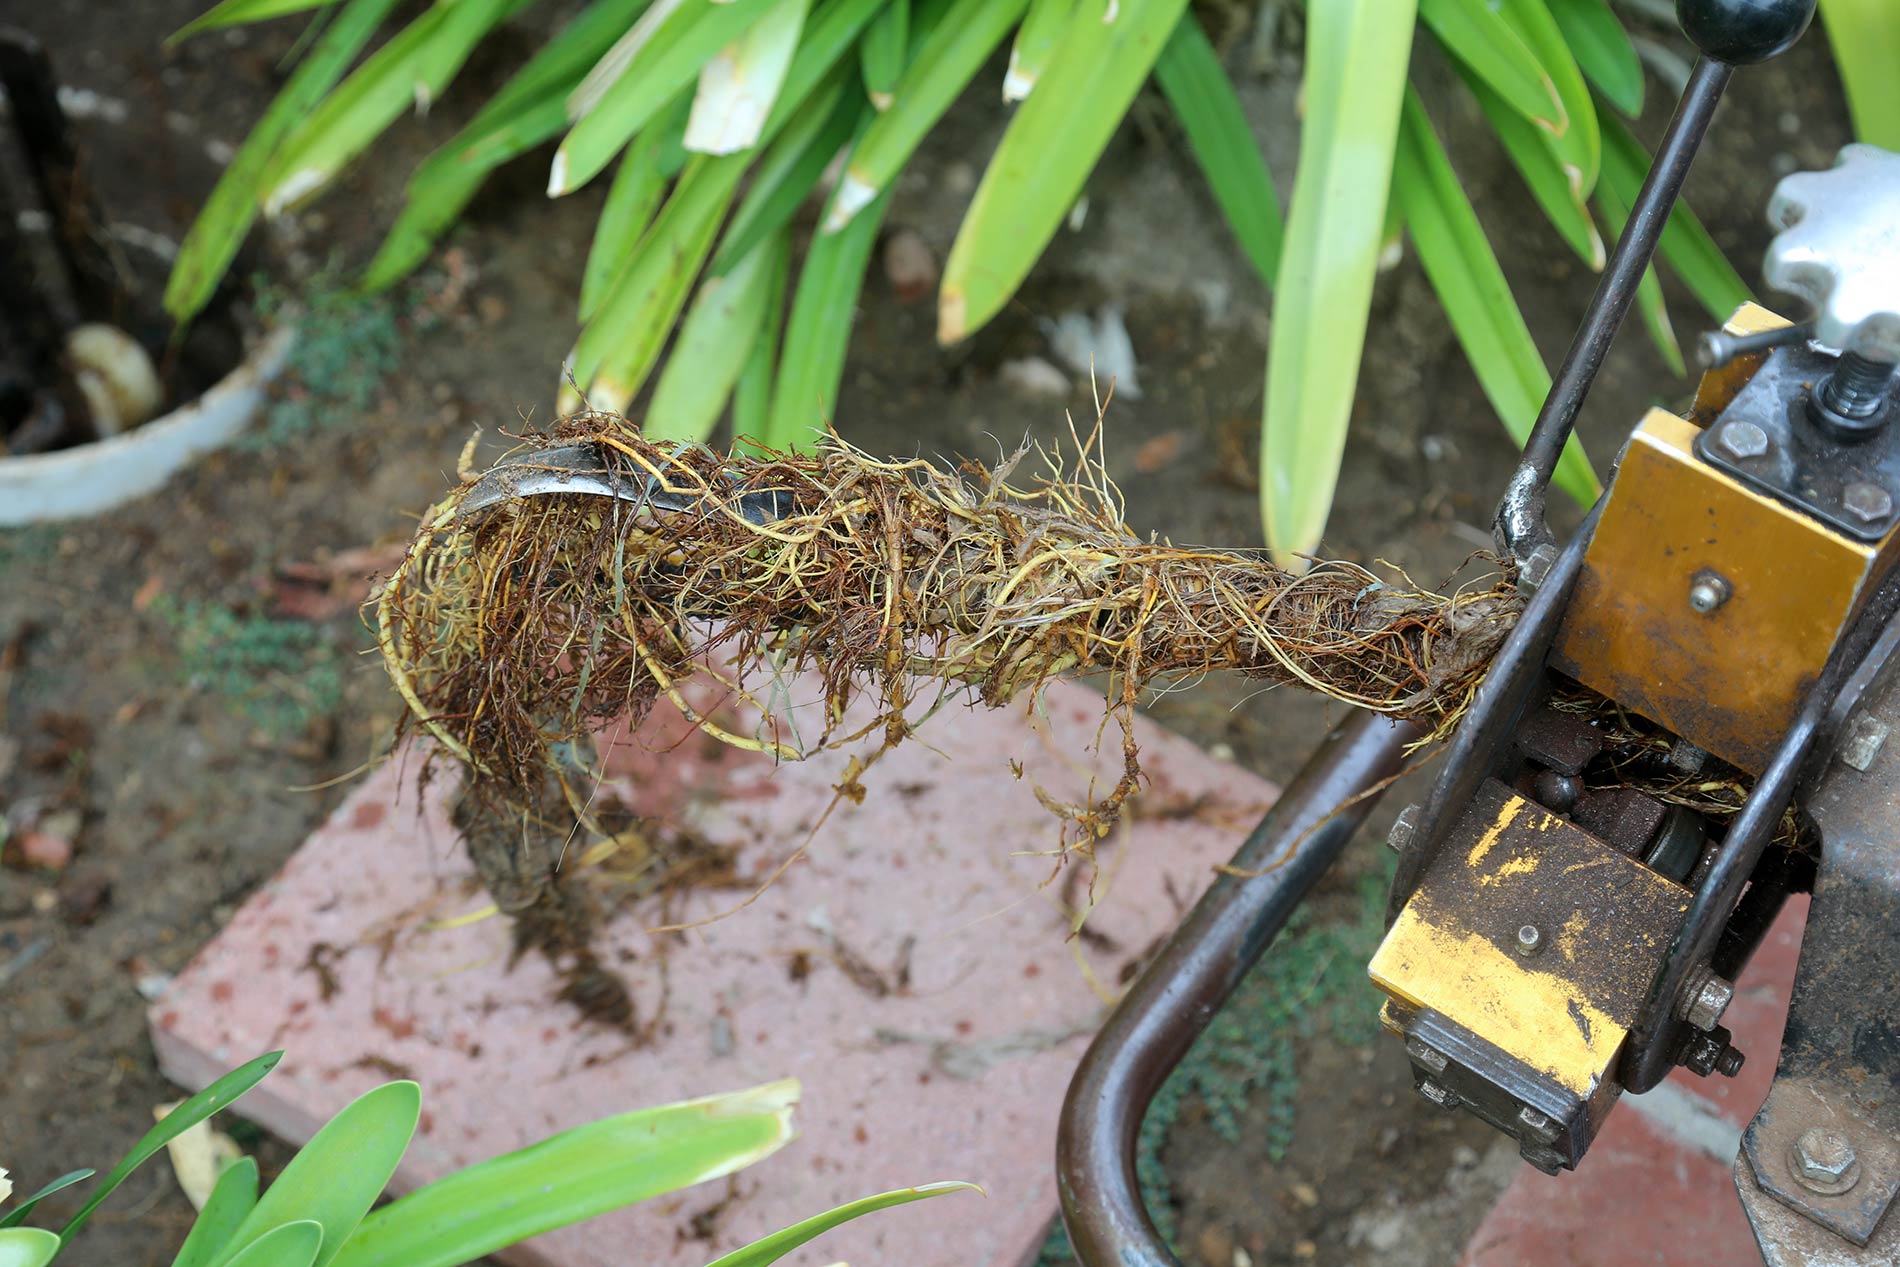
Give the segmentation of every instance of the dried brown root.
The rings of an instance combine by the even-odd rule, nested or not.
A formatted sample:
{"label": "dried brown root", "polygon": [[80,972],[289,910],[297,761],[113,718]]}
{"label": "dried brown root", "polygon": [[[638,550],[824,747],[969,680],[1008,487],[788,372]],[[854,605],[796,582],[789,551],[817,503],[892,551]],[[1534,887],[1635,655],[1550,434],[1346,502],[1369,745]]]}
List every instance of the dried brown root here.
{"label": "dried brown root", "polygon": [[[1123,724],[1124,773],[1115,790],[1093,804],[1067,807],[1066,845],[1099,839],[1139,784],[1130,718],[1143,690],[1218,670],[1312,689],[1340,701],[1423,722],[1438,735],[1456,723],[1521,606],[1503,579],[1445,596],[1346,562],[1317,562],[1301,575],[1275,565],[1264,553],[1183,546],[1137,535],[1123,520],[1118,494],[1086,444],[1072,470],[1039,453],[1045,473],[1013,483],[1024,452],[992,471],[971,463],[954,472],[921,460],[881,462],[830,436],[810,455],[720,453],[703,446],[649,441],[621,417],[586,413],[565,420],[539,443],[588,444],[630,486],[656,479],[680,510],[578,493],[523,497],[461,516],[467,483],[434,508],[379,599],[379,640],[387,668],[420,723],[490,789],[509,789],[522,805],[590,732],[620,716],[636,722],[663,696],[717,738],[791,759],[878,734],[884,751],[908,734],[915,713],[966,687],[986,705],[1001,706],[1057,676],[1108,674],[1108,708]],[[762,696],[779,675],[808,670],[822,678],[828,701],[822,722],[804,728]],[[709,678],[764,716],[756,735],[735,734],[694,709],[682,687]],[[845,706],[863,696],[875,703],[875,721],[845,733]]]}

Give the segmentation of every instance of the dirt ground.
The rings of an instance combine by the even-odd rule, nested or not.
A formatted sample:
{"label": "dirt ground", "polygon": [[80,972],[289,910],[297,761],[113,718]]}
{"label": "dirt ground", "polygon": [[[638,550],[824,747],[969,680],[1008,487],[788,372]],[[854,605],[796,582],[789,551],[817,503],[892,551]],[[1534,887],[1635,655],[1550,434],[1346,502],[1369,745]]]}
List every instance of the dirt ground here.
{"label": "dirt ground", "polygon": [[[108,1166],[177,1092],[155,1073],[140,996],[179,968],[342,796],[349,774],[384,751],[399,711],[350,604],[312,602],[311,577],[343,551],[401,541],[452,473],[468,432],[547,412],[600,189],[548,205],[536,159],[495,179],[392,327],[400,366],[382,382],[346,357],[324,374],[367,376],[371,400],[270,445],[247,444],[210,459],[154,497],[94,521],[0,534],[0,798],[12,820],[76,810],[73,857],[62,867],[0,869],[0,1163],[29,1183],[80,1165]],[[1062,239],[1006,314],[962,348],[938,348],[930,300],[904,302],[874,263],[835,420],[846,436],[877,454],[988,455],[1088,409],[1085,383],[1064,400],[1021,395],[998,376],[1005,360],[1048,353],[1042,324],[1068,308],[1123,305],[1145,394],[1112,407],[1108,447],[1134,523],[1178,540],[1251,545],[1258,535],[1250,440],[1259,413],[1267,305],[1158,108],[1142,107],[1095,177],[1084,227]],[[1240,1094],[1223,1116],[1218,1075],[1182,1100],[1161,1148],[1183,1257],[1193,1263],[1446,1264],[1517,1163],[1480,1125],[1440,1115],[1412,1096],[1402,1054],[1370,1034],[1371,990],[1352,984],[1301,1025],[1273,1093]],[[1487,543],[1490,508],[1514,459],[1413,259],[1382,276],[1328,551],[1394,563],[1435,582]],[[96,7],[66,0],[10,15],[46,40],[67,83],[95,96],[80,133],[111,214],[176,238],[216,173],[206,143],[235,145],[273,92],[297,23],[211,36],[166,54],[159,41],[203,6],[202,0],[150,0],[98,24]],[[1766,239],[1760,208],[1780,171],[1824,164],[1848,135],[1836,81],[1818,34],[1774,67],[1743,72],[1688,187],[1691,200],[1751,280]],[[312,211],[259,245],[258,263],[293,293],[324,263],[366,260],[417,155],[446,137],[529,44],[523,35],[493,39],[426,119],[408,122]],[[1440,67],[1421,54],[1419,69],[1437,120],[1553,364],[1594,281],[1561,247]],[[1314,700],[1212,682],[1154,702],[1153,716],[1272,778],[1289,776],[1327,722]],[[990,74],[930,143],[903,183],[886,231],[913,230],[941,257],[1002,120]],[[165,1167],[145,1168],[92,1224],[82,1260],[128,1264],[167,1262],[191,1214]],[[1635,327],[1619,341],[1582,424],[1601,467],[1643,407],[1684,393]],[[1247,77],[1245,99],[1283,192],[1294,170],[1297,78],[1284,67]],[[1364,884],[1384,865],[1377,842],[1403,788],[1325,888],[1299,939],[1365,922]],[[1228,1046],[1273,1050],[1285,992],[1245,995]],[[1685,294],[1670,290],[1684,343],[1705,323]],[[1667,91],[1652,80],[1646,136],[1660,131]],[[268,1170],[284,1153],[259,1140]],[[283,610],[308,618],[285,633]]]}

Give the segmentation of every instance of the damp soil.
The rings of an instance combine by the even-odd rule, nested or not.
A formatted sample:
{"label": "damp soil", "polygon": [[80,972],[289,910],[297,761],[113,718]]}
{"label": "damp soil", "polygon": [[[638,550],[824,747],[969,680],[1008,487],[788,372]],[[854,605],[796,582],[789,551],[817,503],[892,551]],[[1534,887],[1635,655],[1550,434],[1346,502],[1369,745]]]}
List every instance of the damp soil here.
{"label": "damp soil", "polygon": [[[549,409],[599,189],[549,206],[532,160],[491,181],[399,321],[400,366],[353,417],[212,457],[147,500],[90,522],[0,534],[0,793],[10,818],[67,811],[73,854],[58,870],[23,865],[15,840],[0,871],[0,1163],[29,1184],[80,1165],[107,1166],[149,1126],[151,1106],[177,1095],[155,1069],[139,993],[180,968],[348,790],[350,774],[385,750],[399,712],[348,595],[324,589],[337,557],[402,540],[449,479],[472,428],[509,429]],[[1085,380],[1064,396],[1025,396],[1000,371],[1013,358],[1049,355],[1045,325],[1065,310],[1120,305],[1139,358],[1142,398],[1117,397],[1108,414],[1108,457],[1134,523],[1180,541],[1240,545],[1257,541],[1258,505],[1249,475],[1267,325],[1266,295],[1230,241],[1160,110],[1140,107],[1095,177],[1083,226],[1064,236],[1005,314],[962,348],[938,348],[930,300],[904,295],[874,261],[834,422],[871,453],[990,456],[1094,415]],[[1292,1146],[1274,1161],[1266,1104],[1249,1102],[1236,1145],[1189,1101],[1162,1148],[1187,1262],[1447,1264],[1516,1165],[1481,1125],[1440,1114],[1411,1095],[1403,1057],[1389,1042],[1360,1047],[1323,1026],[1297,1044]],[[1488,515],[1514,458],[1411,257],[1382,275],[1327,551],[1441,580],[1488,543]],[[97,23],[95,7],[65,0],[12,16],[47,41],[65,82],[91,100],[78,131],[101,199],[113,215],[175,238],[281,77],[295,22],[159,48],[202,0],[152,0]],[[1766,240],[1759,211],[1779,171],[1824,164],[1847,135],[1837,82],[1817,37],[1779,63],[1743,73],[1688,184],[1691,200],[1750,278]],[[415,159],[446,137],[531,45],[520,31],[491,41],[426,118],[408,122],[313,210],[258,243],[258,262],[293,291],[327,265],[365,261]],[[1436,67],[1421,57],[1420,80],[1549,361],[1559,356],[1594,282],[1543,225],[1515,177]],[[320,707],[266,725],[191,658],[191,614],[220,609],[245,620],[288,613],[308,626],[299,647],[331,665]],[[1335,711],[1294,693],[1213,681],[1154,700],[1151,716],[1273,779],[1292,775]],[[1003,118],[988,88],[973,93],[905,176],[885,233],[914,232],[941,260]],[[164,1166],[142,1169],[90,1226],[84,1261],[166,1263],[191,1214]],[[1634,325],[1615,348],[1581,426],[1601,466],[1645,407],[1685,393]],[[1283,192],[1294,168],[1298,82],[1288,69],[1249,75],[1244,99]],[[1317,897],[1319,920],[1350,920],[1401,787]],[[1671,309],[1686,342],[1705,322],[1687,295],[1671,287]],[[1653,81],[1645,135],[1660,131],[1665,90]],[[281,1148],[252,1136],[268,1171],[285,1160]]]}

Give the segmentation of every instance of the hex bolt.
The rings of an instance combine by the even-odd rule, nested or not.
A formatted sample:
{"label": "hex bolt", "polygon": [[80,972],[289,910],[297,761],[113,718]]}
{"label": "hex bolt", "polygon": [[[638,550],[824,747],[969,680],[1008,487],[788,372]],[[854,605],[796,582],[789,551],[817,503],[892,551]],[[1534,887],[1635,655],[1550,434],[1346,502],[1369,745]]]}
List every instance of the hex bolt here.
{"label": "hex bolt", "polygon": [[1711,755],[1704,749],[1686,739],[1678,739],[1671,747],[1667,760],[1670,767],[1684,774],[1693,775],[1702,773]]}
{"label": "hex bolt", "polygon": [[1715,1061],[1715,1070],[1723,1076],[1732,1078],[1738,1075],[1745,1062],[1745,1054],[1733,1046],[1725,1046]]}
{"label": "hex bolt", "polygon": [[1549,1144],[1555,1141],[1559,1134],[1559,1128],[1553,1120],[1538,1110],[1528,1105],[1520,1106],[1517,1121],[1531,1137],[1544,1144]]}
{"label": "hex bolt", "polygon": [[1558,551],[1554,545],[1547,543],[1537,547],[1529,556],[1521,561],[1517,577],[1518,588],[1526,594],[1534,593],[1547,577],[1557,561]]}
{"label": "hex bolt", "polygon": [[1448,1057],[1417,1037],[1411,1037],[1406,1040],[1406,1051],[1416,1061],[1436,1074],[1442,1074],[1449,1064]]}
{"label": "hex bolt", "polygon": [[1528,956],[1534,954],[1541,948],[1543,941],[1541,931],[1535,924],[1524,924],[1517,929],[1515,940],[1519,954]]}
{"label": "hex bolt", "polygon": [[1693,610],[1704,615],[1712,613],[1724,605],[1731,596],[1732,588],[1726,578],[1709,569],[1702,569],[1693,576],[1689,592],[1689,603]]}
{"label": "hex bolt", "polygon": [[1814,1127],[1803,1133],[1790,1151],[1791,1170],[1802,1186],[1820,1195],[1838,1195],[1853,1189],[1860,1177],[1860,1165],[1855,1149],[1845,1134],[1832,1128]]}
{"label": "hex bolt", "polygon": [[1699,1031],[1710,1031],[1719,1023],[1734,994],[1734,984],[1704,968],[1698,980],[1692,978],[1689,988],[1685,988],[1678,1009],[1678,1016]]}
{"label": "hex bolt", "polygon": [[1889,518],[1893,511],[1893,497],[1885,488],[1868,482],[1857,481],[1847,484],[1842,495],[1842,505],[1844,510],[1862,523],[1873,524]]}
{"label": "hex bolt", "polygon": [[1759,457],[1767,453],[1769,448],[1769,437],[1763,428],[1757,424],[1743,420],[1736,420],[1725,423],[1717,437],[1722,448],[1733,458],[1744,459]]}
{"label": "hex bolt", "polygon": [[1391,849],[1402,854],[1410,848],[1416,837],[1419,821],[1422,815],[1422,806],[1414,802],[1404,807],[1391,825],[1385,841]]}
{"label": "hex bolt", "polygon": [[1843,763],[1858,771],[1866,772],[1881,752],[1891,732],[1890,726],[1879,718],[1865,713],[1855,715],[1848,725],[1837,751]]}
{"label": "hex bolt", "polygon": [[1418,1085],[1419,1095],[1440,1108],[1448,1111],[1457,1109],[1462,1103],[1461,1097],[1434,1081],[1427,1079]]}

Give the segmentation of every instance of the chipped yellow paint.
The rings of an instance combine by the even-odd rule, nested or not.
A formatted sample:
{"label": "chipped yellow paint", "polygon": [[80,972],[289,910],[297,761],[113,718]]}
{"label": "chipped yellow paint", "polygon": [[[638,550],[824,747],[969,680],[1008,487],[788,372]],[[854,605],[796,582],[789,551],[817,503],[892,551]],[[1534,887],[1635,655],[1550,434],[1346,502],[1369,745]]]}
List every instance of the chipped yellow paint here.
{"label": "chipped yellow paint", "polygon": [[1431,1008],[1586,1100],[1616,1060],[1627,1029],[1579,997],[1572,982],[1504,951],[1485,935],[1431,926],[1412,902],[1401,912],[1369,966],[1369,975],[1378,987],[1411,1006]]}
{"label": "chipped yellow paint", "polygon": [[1484,857],[1529,803],[1521,798],[1513,797],[1505,809],[1498,817],[1479,837],[1467,856],[1467,865],[1474,868],[1478,866]]}
{"label": "chipped yellow paint", "polygon": [[[1525,853],[1507,859],[1493,871],[1479,877],[1480,884],[1488,887],[1496,885],[1510,878],[1533,874],[1539,869],[1540,859],[1538,855]],[[1538,830],[1544,830],[1544,824],[1537,824]]]}
{"label": "chipped yellow paint", "polygon": [[1575,911],[1567,918],[1559,933],[1557,941],[1559,951],[1567,961],[1576,961],[1588,953],[1585,939],[1590,930],[1590,923],[1581,911]]}

